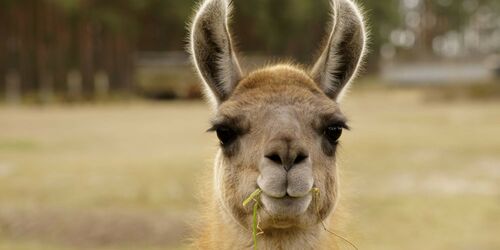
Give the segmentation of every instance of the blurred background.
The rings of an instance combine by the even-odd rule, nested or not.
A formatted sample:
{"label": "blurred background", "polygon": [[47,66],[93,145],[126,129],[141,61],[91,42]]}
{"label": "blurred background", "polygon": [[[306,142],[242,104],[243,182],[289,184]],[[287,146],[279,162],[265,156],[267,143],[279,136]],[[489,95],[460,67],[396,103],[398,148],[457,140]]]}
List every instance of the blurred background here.
{"label": "blurred background", "polygon": [[[201,208],[197,198],[202,172],[209,172],[217,143],[214,135],[205,133],[210,115],[209,107],[202,101],[199,83],[185,51],[188,21],[197,2],[182,0],[0,0],[0,250],[85,249],[184,249],[186,240],[196,228],[191,228]],[[500,249],[500,98],[500,0],[358,0],[364,7],[371,34],[370,53],[363,73],[342,105],[354,129],[344,135],[339,159],[342,173],[342,203],[350,212],[346,227],[338,231],[356,243],[360,249]],[[232,26],[244,68],[250,70],[270,63],[290,60],[305,65],[313,63],[328,28],[328,1],[278,0],[235,0]]]}

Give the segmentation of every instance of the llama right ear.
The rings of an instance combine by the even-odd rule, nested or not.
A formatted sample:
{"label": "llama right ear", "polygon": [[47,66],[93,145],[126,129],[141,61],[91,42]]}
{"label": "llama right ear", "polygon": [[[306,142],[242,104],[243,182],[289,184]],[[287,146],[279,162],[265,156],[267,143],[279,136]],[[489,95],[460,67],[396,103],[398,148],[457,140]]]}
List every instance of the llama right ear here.
{"label": "llama right ear", "polygon": [[362,15],[353,0],[331,0],[332,14],[332,27],[326,45],[311,72],[313,78],[323,90],[327,96],[339,103],[350,82],[354,78],[365,53],[366,39],[366,35]]}
{"label": "llama right ear", "polygon": [[224,101],[227,100],[241,78],[242,73],[236,56],[233,48],[227,22],[230,13],[231,7],[226,0],[205,0],[196,13],[191,27],[190,44],[189,48],[196,68],[204,83],[205,87],[205,94],[211,99],[215,106],[217,106]]}

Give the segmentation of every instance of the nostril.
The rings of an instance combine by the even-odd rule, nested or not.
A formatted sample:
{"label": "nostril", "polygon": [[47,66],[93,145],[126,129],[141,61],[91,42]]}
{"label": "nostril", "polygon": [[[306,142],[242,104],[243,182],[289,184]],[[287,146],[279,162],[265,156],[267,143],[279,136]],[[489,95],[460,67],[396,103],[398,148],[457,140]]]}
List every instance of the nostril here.
{"label": "nostril", "polygon": [[269,154],[271,155],[266,155],[265,157],[277,164],[281,165],[282,163],[281,157],[277,154]]}
{"label": "nostril", "polygon": [[308,157],[308,155],[302,154],[298,154],[293,163],[294,165],[299,164],[306,160]]}

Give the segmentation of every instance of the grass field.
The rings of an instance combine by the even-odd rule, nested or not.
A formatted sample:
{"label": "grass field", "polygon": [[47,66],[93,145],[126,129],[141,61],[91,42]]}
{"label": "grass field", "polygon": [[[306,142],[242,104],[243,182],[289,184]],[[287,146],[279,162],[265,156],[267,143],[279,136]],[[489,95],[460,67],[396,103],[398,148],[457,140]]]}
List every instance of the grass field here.
{"label": "grass field", "polygon": [[[187,224],[196,217],[197,203],[195,196],[200,171],[210,167],[217,143],[213,135],[203,132],[208,128],[209,108],[202,102],[147,103],[135,102],[63,107],[58,106],[36,107],[0,107],[0,250],[96,249],[101,250],[130,249],[179,249],[190,232]],[[339,160],[342,171],[342,203],[351,208],[347,235],[362,249],[406,250],[419,249],[500,249],[500,102],[465,101],[443,102],[427,102],[423,91],[412,89],[392,89],[365,87],[353,89],[343,106],[353,130],[344,134]]]}

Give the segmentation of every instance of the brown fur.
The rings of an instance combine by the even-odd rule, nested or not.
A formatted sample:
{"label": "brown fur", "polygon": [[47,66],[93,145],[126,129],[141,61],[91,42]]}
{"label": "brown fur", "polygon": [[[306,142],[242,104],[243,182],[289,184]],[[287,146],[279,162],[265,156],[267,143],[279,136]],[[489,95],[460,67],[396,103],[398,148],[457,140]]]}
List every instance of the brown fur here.
{"label": "brown fur", "polygon": [[[230,8],[225,0],[205,0],[201,6],[193,22],[191,38],[191,51],[197,69],[205,84],[206,91],[216,111],[212,122],[216,131],[231,129],[237,136],[229,142],[222,143],[215,160],[212,182],[206,185],[209,189],[204,195],[205,212],[202,222],[196,229],[197,233],[193,246],[198,249],[248,249],[252,247],[252,207],[243,207],[242,201],[257,188],[264,190],[258,201],[262,204],[258,214],[263,234],[258,236],[258,249],[335,249],[335,236],[324,230],[321,222],[332,228],[337,225],[333,218],[338,200],[338,171],[335,163],[337,143],[326,138],[326,127],[346,127],[346,120],[338,105],[340,96],[355,74],[364,52],[364,30],[361,17],[355,5],[348,0],[332,0],[334,22],[332,34],[320,58],[310,73],[290,65],[279,65],[265,68],[243,76],[233,49],[227,24]],[[312,187],[320,189],[320,197],[315,197],[312,193]]]}

